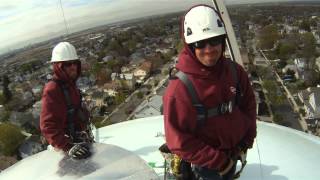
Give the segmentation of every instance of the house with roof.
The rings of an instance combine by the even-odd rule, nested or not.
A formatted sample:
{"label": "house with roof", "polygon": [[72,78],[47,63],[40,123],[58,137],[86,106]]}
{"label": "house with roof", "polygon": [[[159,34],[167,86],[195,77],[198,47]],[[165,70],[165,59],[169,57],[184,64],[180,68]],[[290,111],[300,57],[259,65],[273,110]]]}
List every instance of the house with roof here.
{"label": "house with roof", "polygon": [[28,112],[20,112],[12,111],[9,118],[10,123],[11,123],[17,126],[22,127],[30,126],[34,126],[33,123],[33,117],[32,113]]}
{"label": "house with roof", "polygon": [[306,66],[305,59],[303,58],[296,58],[294,59],[294,63],[296,66],[298,71],[304,71],[304,70]]}
{"label": "house with roof", "polygon": [[103,63],[104,62],[107,62],[114,59],[115,58],[111,55],[106,55],[106,56],[102,58]]}
{"label": "house with roof", "polygon": [[[133,90],[135,87],[136,79],[135,81],[136,77],[132,74],[134,73],[112,73],[111,76],[112,81],[120,80],[120,81],[124,82],[128,89]],[[123,86],[122,88],[124,88]]]}
{"label": "house with roof", "polygon": [[297,67],[295,64],[288,64],[283,68],[282,69],[282,73],[285,74],[289,71],[287,70],[290,70],[294,72],[294,75],[297,79],[302,77],[301,72],[300,75]]}
{"label": "house with roof", "polygon": [[46,146],[41,143],[40,141],[40,137],[36,136],[37,135],[33,135],[28,137],[27,137],[25,141],[20,145],[18,151],[19,157],[23,158],[22,159],[37,153],[42,151],[46,149]]}
{"label": "house with roof", "polygon": [[95,107],[108,106],[108,105],[104,100],[106,96],[106,93],[103,91],[99,90],[99,91],[97,90],[95,91],[93,91],[90,95],[90,96],[87,100],[91,102]]}
{"label": "house with roof", "polygon": [[146,117],[162,115],[161,114],[162,96],[156,95],[149,98],[149,99],[143,102],[138,106],[134,112],[134,118],[142,118]]}
{"label": "house with roof", "polygon": [[132,67],[130,66],[122,66],[121,69],[121,73],[127,73],[132,71]]}
{"label": "house with roof", "polygon": [[93,84],[89,77],[85,76],[82,76],[78,78],[77,82],[77,86],[82,92],[86,92],[91,86]]}
{"label": "house with roof", "polygon": [[135,70],[133,74],[136,78],[136,81],[139,83],[143,82],[146,78],[150,76],[152,68],[152,62],[150,61],[144,61],[140,66],[140,67]]}
{"label": "house with roof", "polygon": [[320,71],[320,55],[317,59],[316,57],[315,65],[318,67],[316,69],[319,73]]}
{"label": "house with roof", "polygon": [[309,88],[298,93],[298,95],[300,99],[304,104],[304,108],[306,112],[306,118],[309,119],[316,119],[320,118],[320,88],[318,87],[312,87],[314,88]]}
{"label": "house with roof", "polygon": [[119,90],[121,89],[121,85],[118,83],[114,81],[110,83],[105,83],[102,88],[103,91],[109,95],[107,96],[113,96],[113,97],[117,95]]}

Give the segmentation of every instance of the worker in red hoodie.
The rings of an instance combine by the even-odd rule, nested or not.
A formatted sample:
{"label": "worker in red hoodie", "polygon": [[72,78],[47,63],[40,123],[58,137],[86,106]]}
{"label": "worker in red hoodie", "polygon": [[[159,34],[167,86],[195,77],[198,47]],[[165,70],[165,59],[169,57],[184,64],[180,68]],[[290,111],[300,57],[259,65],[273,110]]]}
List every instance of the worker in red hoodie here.
{"label": "worker in red hoodie", "polygon": [[234,178],[237,158],[245,154],[247,149],[252,147],[256,134],[256,103],[253,91],[248,78],[247,74],[242,67],[224,56],[226,35],[224,24],[214,8],[204,5],[199,5],[192,8],[185,14],[182,25],[183,33],[184,47],[179,55],[178,63],[176,65],[178,72],[171,80],[163,98],[163,110],[165,126],[165,134],[167,145],[170,151],[181,158],[183,162],[189,163],[192,172],[196,179],[225,180],[230,180]]}
{"label": "worker in red hoodie", "polygon": [[42,108],[40,118],[40,127],[43,135],[51,146],[52,146],[57,150],[61,150],[74,159],[81,159],[89,157],[91,154],[88,142],[94,141],[89,126],[89,114],[82,102],[80,92],[76,85],[76,81],[80,75],[81,71],[81,63],[79,59],[74,46],[67,42],[61,42],[53,48],[51,61],[53,68],[53,79],[47,83],[44,88],[42,98]]}

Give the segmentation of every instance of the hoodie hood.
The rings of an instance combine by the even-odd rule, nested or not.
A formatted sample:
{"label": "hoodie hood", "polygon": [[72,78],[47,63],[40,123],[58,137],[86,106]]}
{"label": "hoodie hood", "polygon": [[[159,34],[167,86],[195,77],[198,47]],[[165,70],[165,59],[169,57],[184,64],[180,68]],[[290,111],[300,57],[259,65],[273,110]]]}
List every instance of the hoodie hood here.
{"label": "hoodie hood", "polygon": [[77,69],[78,73],[77,71],[77,76],[76,80],[73,81],[71,80],[63,69],[62,66],[63,66],[63,62],[58,62],[60,63],[54,63],[53,66],[53,79],[58,80],[69,83],[70,84],[75,84],[77,79],[78,79],[81,73],[81,64],[80,64]]}
{"label": "hoodie hood", "polygon": [[225,58],[226,57],[222,56],[221,57],[214,66],[210,67],[205,66],[197,59],[195,55],[189,47],[185,43],[185,47],[182,50],[179,55],[178,64],[176,65],[177,69],[178,69],[188,74],[191,74],[199,78],[204,78],[215,79],[221,75],[222,71],[223,62]]}

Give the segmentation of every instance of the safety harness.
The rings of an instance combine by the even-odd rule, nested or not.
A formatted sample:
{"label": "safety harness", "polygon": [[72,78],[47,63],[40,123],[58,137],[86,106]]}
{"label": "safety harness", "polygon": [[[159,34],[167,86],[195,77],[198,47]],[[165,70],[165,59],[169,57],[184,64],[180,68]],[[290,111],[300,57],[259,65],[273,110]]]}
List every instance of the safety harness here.
{"label": "safety harness", "polygon": [[[205,124],[205,123],[207,119],[215,116],[222,115],[227,113],[231,113],[235,106],[239,105],[240,100],[241,96],[240,82],[239,82],[237,74],[237,65],[236,63],[232,61],[227,61],[230,62],[230,65],[233,79],[235,83],[236,87],[236,92],[235,97],[234,95],[230,101],[224,102],[220,104],[215,107],[209,108],[209,109],[205,107],[203,103],[200,102],[199,97],[192,83],[184,72],[180,71],[176,72],[175,76],[170,74],[173,72],[173,68],[169,71],[170,79],[177,79],[177,78],[181,80],[187,89],[188,92],[191,97],[192,104],[195,109],[197,113],[197,129]],[[237,172],[235,173],[234,177],[235,179],[240,177],[240,174],[246,164],[246,160],[243,154],[236,160],[240,160],[241,164],[241,169]],[[169,149],[167,148],[162,148],[167,146],[164,144],[158,149],[163,153],[171,153]],[[174,172],[178,170],[172,169],[176,177],[181,176],[180,172]],[[189,163],[182,159],[180,162],[187,163]],[[190,173],[186,172],[188,177],[190,177]],[[172,168],[176,166],[171,164]],[[176,161],[172,161],[173,163]]]}
{"label": "safety harness", "polygon": [[[75,108],[72,102],[70,94],[68,89],[64,82],[60,80],[53,79],[51,80],[58,84],[62,91],[64,95],[65,100],[67,105],[67,114],[68,132],[67,132],[71,139],[73,143],[77,143],[79,141],[84,141],[82,140],[89,141],[93,141],[93,136],[91,132],[90,123],[89,119],[84,118],[84,117],[81,110],[81,115],[78,108]],[[74,125],[73,117],[75,116],[76,112],[80,119],[81,120],[86,123],[87,128],[90,132],[85,131],[77,132],[75,128],[75,123]],[[80,92],[80,104],[82,104],[82,97]]]}
{"label": "safety harness", "polygon": [[208,118],[213,117],[218,115],[222,115],[228,113],[232,113],[233,108],[239,103],[239,99],[241,95],[240,88],[240,84],[238,80],[237,74],[236,65],[237,64],[232,61],[228,61],[231,63],[231,70],[233,78],[236,83],[236,95],[229,101],[219,104],[218,106],[207,109],[200,101],[195,89],[192,83],[184,72],[180,71],[177,72],[175,76],[181,80],[187,88],[188,92],[191,97],[192,104],[195,109],[196,109],[197,113],[197,122],[198,126],[204,125],[205,122]]}

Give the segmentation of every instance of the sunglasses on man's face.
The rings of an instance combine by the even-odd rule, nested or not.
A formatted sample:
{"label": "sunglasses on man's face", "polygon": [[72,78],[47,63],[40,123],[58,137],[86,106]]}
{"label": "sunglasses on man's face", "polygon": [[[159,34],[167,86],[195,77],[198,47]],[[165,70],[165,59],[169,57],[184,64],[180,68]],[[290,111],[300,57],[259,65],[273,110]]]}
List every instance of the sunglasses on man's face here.
{"label": "sunglasses on man's face", "polygon": [[71,65],[76,65],[76,66],[81,63],[80,62],[79,60],[73,60],[75,61],[71,61],[63,62],[63,66],[68,67],[73,66]]}
{"label": "sunglasses on man's face", "polygon": [[222,43],[224,39],[225,38],[220,38],[214,37],[212,38],[211,38],[199,41],[192,43],[192,46],[195,48],[201,49],[205,47],[206,47],[207,43],[208,44],[212,46],[216,46],[220,44],[222,44]]}

